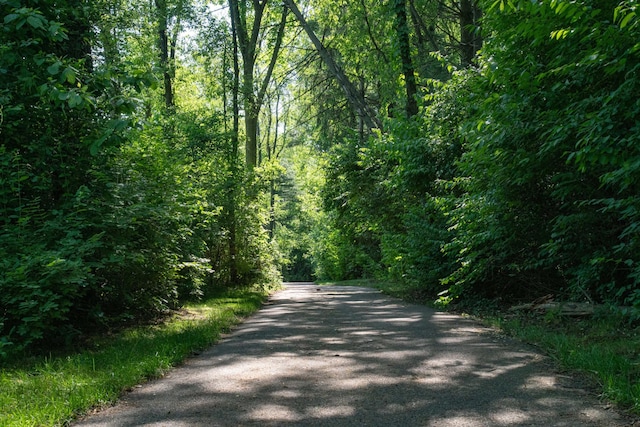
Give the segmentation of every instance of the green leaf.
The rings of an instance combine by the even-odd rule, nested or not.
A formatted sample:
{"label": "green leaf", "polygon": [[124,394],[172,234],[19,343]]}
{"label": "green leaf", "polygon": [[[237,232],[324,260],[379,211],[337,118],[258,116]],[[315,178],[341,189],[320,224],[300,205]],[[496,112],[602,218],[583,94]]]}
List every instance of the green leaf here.
{"label": "green leaf", "polygon": [[20,18],[16,24],[16,29],[21,29],[27,21],[23,18]]}
{"label": "green leaf", "polygon": [[83,100],[81,96],[74,92],[70,92],[69,95],[68,105],[72,108],[79,106],[83,103]]}
{"label": "green leaf", "polygon": [[91,144],[90,147],[89,151],[92,156],[96,156],[99,152],[102,145],[106,140],[108,136],[109,135],[103,135],[98,139]]}
{"label": "green leaf", "polygon": [[47,70],[49,74],[54,75],[58,74],[61,64],[60,62],[56,62],[48,67]]}
{"label": "green leaf", "polygon": [[32,15],[27,18],[27,23],[34,28],[38,29],[44,27],[42,17],[36,15]]}
{"label": "green leaf", "polygon": [[4,21],[5,24],[8,24],[19,18],[20,15],[13,13],[15,14],[10,14],[5,16]]}
{"label": "green leaf", "polygon": [[495,0],[497,1],[493,2],[489,8],[489,11],[491,11],[498,7],[500,11],[504,11],[505,6],[504,1],[505,0]]}
{"label": "green leaf", "polygon": [[75,71],[70,67],[68,67],[63,71],[62,75],[62,79],[67,81],[68,83],[73,84],[76,82],[76,76]]}
{"label": "green leaf", "polygon": [[630,12],[621,20],[620,24],[619,24],[621,29],[626,27],[633,18],[635,18],[636,14],[635,12]]}
{"label": "green leaf", "polygon": [[67,34],[64,31],[61,24],[56,22],[51,22],[53,23],[50,23],[48,31],[52,40],[55,41],[67,40],[68,38]]}
{"label": "green leaf", "polygon": [[551,38],[556,40],[565,39],[570,32],[570,30],[566,29],[559,29],[561,30],[556,30],[551,32]]}

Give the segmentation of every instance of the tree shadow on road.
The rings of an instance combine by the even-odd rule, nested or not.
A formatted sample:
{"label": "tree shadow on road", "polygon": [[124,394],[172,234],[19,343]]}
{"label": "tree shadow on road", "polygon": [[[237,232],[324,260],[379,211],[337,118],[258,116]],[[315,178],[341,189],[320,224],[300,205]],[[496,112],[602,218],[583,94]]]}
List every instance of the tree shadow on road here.
{"label": "tree shadow on road", "polygon": [[501,337],[471,320],[391,299],[372,289],[352,287],[319,287],[312,284],[290,284],[286,290],[275,295],[263,309],[222,342],[174,371],[167,378],[148,384],[125,397],[123,404],[86,419],[82,425],[233,426],[503,426],[602,426],[623,425],[623,419],[613,411],[605,409],[594,397],[574,386],[570,378],[556,375],[546,359],[520,343]]}

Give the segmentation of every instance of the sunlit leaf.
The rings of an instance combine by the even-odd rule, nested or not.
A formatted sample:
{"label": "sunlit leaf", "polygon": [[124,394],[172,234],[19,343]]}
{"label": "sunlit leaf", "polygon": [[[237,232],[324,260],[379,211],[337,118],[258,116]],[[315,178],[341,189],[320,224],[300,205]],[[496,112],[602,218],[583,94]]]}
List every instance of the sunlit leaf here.
{"label": "sunlit leaf", "polygon": [[636,16],[636,12],[629,12],[620,22],[620,28],[625,28]]}

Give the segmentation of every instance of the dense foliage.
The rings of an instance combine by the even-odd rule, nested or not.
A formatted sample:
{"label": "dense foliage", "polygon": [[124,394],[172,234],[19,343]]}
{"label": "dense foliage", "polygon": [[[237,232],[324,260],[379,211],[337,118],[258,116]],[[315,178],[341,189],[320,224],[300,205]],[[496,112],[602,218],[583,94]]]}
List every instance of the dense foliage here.
{"label": "dense foliage", "polygon": [[270,1],[126,0],[0,0],[0,354],[72,340],[86,332],[151,318],[215,288],[273,280],[282,273],[288,279],[383,277],[400,281],[415,297],[443,302],[487,297],[506,302],[543,296],[613,303],[637,318],[640,307],[639,122],[640,25],[636,2],[599,0],[487,1],[412,0],[335,2]]}
{"label": "dense foliage", "polygon": [[385,132],[367,139],[345,138],[334,150],[327,173],[326,206],[339,232],[331,234],[334,250],[344,255],[323,269],[334,279],[364,275],[389,277],[404,281],[415,294],[445,302],[455,298],[489,297],[506,302],[552,294],[559,298],[615,303],[637,318],[640,305],[638,265],[638,153],[640,105],[637,99],[639,46],[636,4],[598,1],[495,2],[483,4],[482,32],[484,45],[471,66],[462,70],[450,57],[452,77],[423,87],[423,108],[415,119],[387,118]]}
{"label": "dense foliage", "polygon": [[[490,30],[482,60],[483,69],[478,77],[470,81],[476,91],[485,94],[486,100],[476,116],[477,125],[467,131],[468,145],[460,167],[468,194],[455,212],[458,235],[456,242],[462,268],[456,272],[459,281],[479,280],[494,288],[492,294],[504,292],[520,294],[530,290],[556,292],[563,290],[573,297],[638,305],[637,208],[636,173],[639,105],[632,93],[636,90],[638,62],[637,28],[614,22],[617,4],[610,2],[586,2],[571,4],[552,2],[533,5],[523,2],[502,13],[497,5],[484,22]],[[481,211],[481,218],[471,225],[465,218]]]}
{"label": "dense foliage", "polygon": [[[212,18],[196,21],[194,5],[185,1],[166,3],[70,0],[65,2],[2,0],[0,4],[0,285],[0,356],[44,345],[48,347],[75,342],[77,336],[157,316],[212,289],[277,279],[265,229],[266,207],[258,173],[249,175],[241,165],[224,94],[231,91],[233,77],[229,29]],[[175,54],[180,29],[198,23],[201,33],[192,46],[183,46],[182,61],[188,61],[193,70],[187,74]],[[168,33],[170,54],[163,58],[160,32]],[[214,66],[219,80],[206,73]],[[172,103],[165,102],[171,89]]]}

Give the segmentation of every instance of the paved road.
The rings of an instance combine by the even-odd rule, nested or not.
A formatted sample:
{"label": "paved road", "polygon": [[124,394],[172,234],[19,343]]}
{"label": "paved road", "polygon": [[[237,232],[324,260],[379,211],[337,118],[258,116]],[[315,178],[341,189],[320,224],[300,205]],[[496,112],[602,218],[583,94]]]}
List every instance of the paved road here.
{"label": "paved road", "polygon": [[318,287],[312,284],[288,284],[285,290],[274,295],[266,306],[218,344],[170,373],[167,377],[147,384],[124,396],[121,404],[84,419],[78,426],[467,426],[626,426],[624,418],[577,385],[573,379],[555,372],[547,359],[524,345],[500,336],[468,319],[405,303],[385,296],[372,289],[353,287]]}

